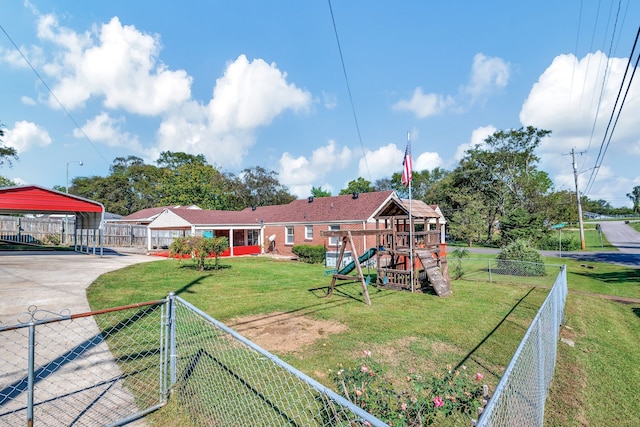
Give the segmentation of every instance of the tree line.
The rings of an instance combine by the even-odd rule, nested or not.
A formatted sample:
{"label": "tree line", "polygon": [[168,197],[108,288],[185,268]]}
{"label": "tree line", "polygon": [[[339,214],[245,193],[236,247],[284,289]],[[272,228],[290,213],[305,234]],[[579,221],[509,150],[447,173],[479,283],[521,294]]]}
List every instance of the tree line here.
{"label": "tree line", "polygon": [[[498,241],[501,245],[524,237],[534,242],[548,238],[550,224],[577,222],[577,205],[574,192],[566,190],[556,191],[548,174],[539,169],[539,158],[535,153],[542,139],[549,135],[551,131],[528,127],[504,131],[500,130],[486,138],[483,144],[469,148],[453,170],[438,169],[414,171],[411,190],[413,199],[440,207],[448,221],[448,230],[452,237],[469,243]],[[236,175],[209,164],[204,156],[177,152],[166,151],[161,153],[155,164],[147,164],[137,156],[119,157],[113,160],[108,176],[75,177],[70,184],[69,193],[101,202],[108,212],[125,215],[150,207],[178,205],[185,206],[196,205],[204,209],[227,210],[240,210],[247,207],[286,204],[297,198],[279,181],[277,172],[257,166],[247,168]],[[347,194],[389,190],[394,190],[403,198],[408,198],[408,189],[401,182],[401,173],[397,172],[373,183],[361,177],[350,182],[339,194]],[[581,200],[584,211],[605,215],[638,213],[640,209],[640,185],[636,187],[627,195],[633,203],[633,208],[615,208],[603,200],[592,200],[583,196]],[[0,125],[0,166],[18,158],[15,149],[3,145],[2,140],[4,134]],[[312,187],[311,195],[315,197],[331,196],[330,192],[318,187]],[[16,185],[6,178],[0,177],[0,186]],[[60,191],[67,191],[64,186],[53,186]]]}
{"label": "tree line", "polygon": [[[165,151],[161,153],[155,164],[145,164],[141,158],[134,156],[116,158],[110,167],[110,172],[108,176],[77,177],[73,179],[69,189],[69,193],[100,202],[104,205],[106,211],[121,215],[127,215],[142,209],[160,206],[185,206],[196,205],[201,208],[215,210],[240,210],[247,207],[285,204],[294,200],[295,196],[289,193],[288,188],[280,183],[276,173],[259,166],[244,169],[239,175],[228,172],[224,172],[208,163],[203,155],[193,155],[180,152]],[[64,187],[57,186],[53,188],[64,192]]]}

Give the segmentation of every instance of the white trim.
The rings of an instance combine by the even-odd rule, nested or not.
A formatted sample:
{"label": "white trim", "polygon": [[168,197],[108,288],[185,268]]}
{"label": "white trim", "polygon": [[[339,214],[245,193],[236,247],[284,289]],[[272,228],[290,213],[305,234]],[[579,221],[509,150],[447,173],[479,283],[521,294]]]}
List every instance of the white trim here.
{"label": "white trim", "polygon": [[[289,246],[293,246],[295,242],[295,227],[291,225],[292,226],[285,226],[285,245]],[[288,232],[290,228],[292,232],[290,236]],[[291,235],[291,242],[289,242],[289,238]]]}

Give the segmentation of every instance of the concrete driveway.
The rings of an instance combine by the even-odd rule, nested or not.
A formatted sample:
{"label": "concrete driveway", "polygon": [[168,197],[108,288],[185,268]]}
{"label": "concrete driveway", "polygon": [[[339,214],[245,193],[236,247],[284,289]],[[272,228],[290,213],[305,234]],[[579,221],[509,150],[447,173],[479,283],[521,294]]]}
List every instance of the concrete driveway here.
{"label": "concrete driveway", "polygon": [[[142,411],[125,384],[127,374],[122,372],[109,347],[104,334],[96,324],[93,317],[83,317],[69,321],[49,323],[35,327],[34,399],[34,425],[74,425],[81,426],[104,425]],[[86,288],[101,274],[134,264],[162,259],[138,254],[125,254],[108,251],[104,257],[70,252],[0,252],[0,321],[2,326],[10,326],[22,322],[29,322],[30,316],[25,314],[30,306],[35,306],[44,313],[36,319],[55,318],[65,310],[70,310],[66,314],[76,314],[90,311],[86,296]],[[27,407],[28,385],[27,377],[28,351],[27,328],[3,330],[0,337],[0,425],[27,425]],[[144,418],[129,424],[133,426],[146,426]]]}
{"label": "concrete driveway", "polygon": [[102,257],[74,252],[56,251],[31,252],[27,251],[0,252],[0,321],[6,323],[19,314],[26,312],[29,307],[34,305],[41,309],[57,313],[64,309],[69,309],[71,313],[80,313],[90,311],[86,296],[86,288],[102,274],[139,263],[159,260],[164,258],[138,254],[109,251]]}

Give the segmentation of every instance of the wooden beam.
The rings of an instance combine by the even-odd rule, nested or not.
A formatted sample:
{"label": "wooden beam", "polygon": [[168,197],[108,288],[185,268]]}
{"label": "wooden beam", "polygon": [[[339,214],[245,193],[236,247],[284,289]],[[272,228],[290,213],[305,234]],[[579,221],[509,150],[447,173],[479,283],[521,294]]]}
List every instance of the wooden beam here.
{"label": "wooden beam", "polygon": [[370,229],[365,230],[324,230],[320,232],[322,237],[339,237],[339,238],[348,236],[350,232],[352,236],[373,236],[392,233],[392,230],[384,229],[376,229],[374,230]]}

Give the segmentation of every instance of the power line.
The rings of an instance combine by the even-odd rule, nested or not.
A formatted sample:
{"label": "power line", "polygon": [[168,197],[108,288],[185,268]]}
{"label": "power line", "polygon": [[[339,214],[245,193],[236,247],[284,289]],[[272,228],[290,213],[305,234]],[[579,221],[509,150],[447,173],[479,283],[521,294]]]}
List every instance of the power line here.
{"label": "power line", "polygon": [[78,130],[91,145],[101,158],[109,165],[109,162],[102,154],[97,147],[84,131],[71,114],[65,107],[52,90],[47,83],[35,68],[29,60],[18,46],[0,23],[0,29],[5,35],[41,82],[56,102]]}
{"label": "power line", "polygon": [[[587,194],[591,188],[597,176],[598,171],[602,163],[618,121],[636,71],[640,58],[640,54],[639,54],[628,82],[626,82],[629,69],[632,63],[640,32],[640,26],[638,29],[629,58],[620,86],[603,138],[598,155],[587,185],[585,189],[585,194]],[[618,104],[625,85],[625,81],[627,86],[623,98],[618,108]]]}
{"label": "power line", "polygon": [[343,72],[346,83],[347,89],[355,124],[357,132],[363,155],[363,158],[369,179],[372,180],[370,171],[369,169],[364,146],[362,139],[352,95],[343,55],[339,38],[336,24],[333,11],[332,9],[331,0],[328,0],[328,3],[335,35]]}
{"label": "power line", "polygon": [[[587,149],[589,151],[595,132],[596,125],[597,123],[601,105],[604,98],[605,88],[610,75],[609,70],[609,59],[612,55],[613,46],[619,17],[621,4],[621,0],[619,0],[612,34],[608,52],[607,55],[607,59],[605,63],[605,68],[597,104],[595,111],[595,115]],[[585,156],[582,167],[588,158]],[[594,93],[595,96],[595,90]]]}

